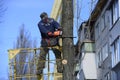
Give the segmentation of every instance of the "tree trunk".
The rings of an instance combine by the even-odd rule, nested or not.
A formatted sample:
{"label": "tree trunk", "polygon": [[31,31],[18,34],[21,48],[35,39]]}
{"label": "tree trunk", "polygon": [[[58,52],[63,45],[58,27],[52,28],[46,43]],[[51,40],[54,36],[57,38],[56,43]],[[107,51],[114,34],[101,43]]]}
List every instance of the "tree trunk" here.
{"label": "tree trunk", "polygon": [[63,73],[63,80],[74,80],[74,74],[73,76],[74,70],[74,52],[73,37],[73,0],[62,0],[62,24],[61,22],[63,29],[63,59],[67,61],[67,63],[65,64],[63,64],[63,70],[64,68]]}

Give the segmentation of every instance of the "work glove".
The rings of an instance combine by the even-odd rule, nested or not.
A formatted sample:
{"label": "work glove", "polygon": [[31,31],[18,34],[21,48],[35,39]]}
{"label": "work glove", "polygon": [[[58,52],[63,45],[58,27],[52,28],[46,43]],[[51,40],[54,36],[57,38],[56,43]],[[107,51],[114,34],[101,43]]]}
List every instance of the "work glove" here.
{"label": "work glove", "polygon": [[53,36],[53,33],[51,32],[46,33],[49,35],[47,36],[51,36],[49,37]]}
{"label": "work glove", "polygon": [[53,33],[54,37],[61,36],[62,35],[62,31],[56,30],[58,31],[56,31]]}

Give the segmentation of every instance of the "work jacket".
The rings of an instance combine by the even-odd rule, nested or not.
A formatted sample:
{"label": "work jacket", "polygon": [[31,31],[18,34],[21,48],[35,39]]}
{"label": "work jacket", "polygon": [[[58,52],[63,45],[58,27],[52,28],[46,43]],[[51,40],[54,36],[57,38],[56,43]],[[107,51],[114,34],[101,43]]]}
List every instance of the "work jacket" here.
{"label": "work jacket", "polygon": [[49,39],[50,38],[47,34],[48,32],[52,32],[52,33],[57,29],[60,27],[59,23],[53,19],[52,18],[48,18],[48,22],[46,24],[45,22],[41,20],[38,24],[38,27],[40,31],[41,35],[42,38],[45,39]]}

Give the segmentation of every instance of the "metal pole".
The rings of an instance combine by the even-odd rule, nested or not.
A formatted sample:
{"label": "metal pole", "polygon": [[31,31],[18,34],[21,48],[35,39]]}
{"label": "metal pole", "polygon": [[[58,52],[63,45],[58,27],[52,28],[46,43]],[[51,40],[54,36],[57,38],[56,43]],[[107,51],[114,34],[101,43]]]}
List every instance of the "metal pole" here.
{"label": "metal pole", "polygon": [[[34,49],[34,64],[35,70],[34,68],[36,74],[36,49]],[[35,74],[34,77],[35,79]]]}
{"label": "metal pole", "polygon": [[8,54],[9,61],[8,59],[9,65],[9,80],[12,80],[11,73],[11,67],[10,58],[10,54]]}
{"label": "metal pole", "polygon": [[[29,70],[28,72],[31,76],[30,68],[31,70],[30,61],[30,55],[32,54],[26,53],[27,54],[29,59],[28,64],[28,70]],[[29,75],[29,80],[30,80],[30,76]]]}
{"label": "metal pole", "polygon": [[14,80],[18,80],[16,78],[16,58],[14,58]]}
{"label": "metal pole", "polygon": [[11,65],[10,58],[9,61],[9,76],[10,80],[12,80],[12,68],[11,69],[12,66]]}
{"label": "metal pole", "polygon": [[48,51],[48,80],[50,80],[50,64],[49,66],[50,62],[49,59],[50,61],[50,56]]}

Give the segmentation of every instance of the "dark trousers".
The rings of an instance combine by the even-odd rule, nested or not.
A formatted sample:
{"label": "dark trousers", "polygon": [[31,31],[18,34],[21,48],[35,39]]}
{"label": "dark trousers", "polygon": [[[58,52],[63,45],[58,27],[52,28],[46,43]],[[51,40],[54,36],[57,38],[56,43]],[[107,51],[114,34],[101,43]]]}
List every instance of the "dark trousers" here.
{"label": "dark trousers", "polygon": [[[48,55],[49,49],[50,48],[43,46],[45,47],[40,47],[43,49],[40,50],[40,54],[37,66],[37,69],[38,73],[37,74],[43,74],[41,72],[43,71],[43,68],[45,68],[45,62],[47,53]],[[58,49],[54,48],[51,47],[54,54],[56,58],[57,71],[60,72],[61,72],[62,68],[62,59],[61,61],[62,57],[61,59],[61,53]],[[44,43],[41,43],[41,45],[44,45],[45,41]],[[43,41],[42,40],[42,42],[43,42]],[[40,72],[40,73],[39,73],[39,72]]]}

